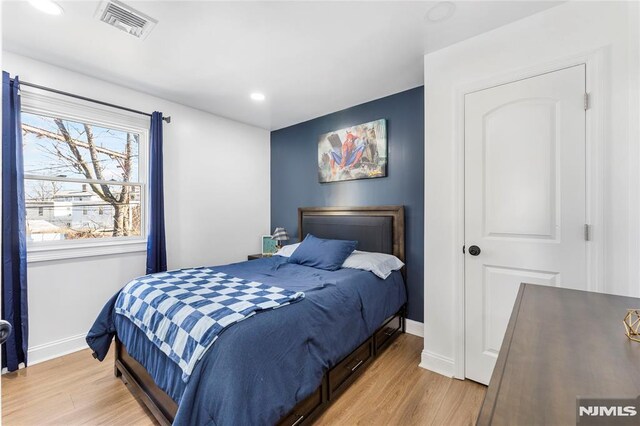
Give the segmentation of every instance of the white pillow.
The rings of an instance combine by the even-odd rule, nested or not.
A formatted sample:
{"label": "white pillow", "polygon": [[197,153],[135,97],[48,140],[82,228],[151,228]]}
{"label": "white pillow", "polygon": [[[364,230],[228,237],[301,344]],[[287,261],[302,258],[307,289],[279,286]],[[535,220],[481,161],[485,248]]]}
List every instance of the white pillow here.
{"label": "white pillow", "polygon": [[286,245],[279,249],[274,255],[276,255],[286,257],[290,257],[300,244],[301,243],[296,243],[294,244]]}
{"label": "white pillow", "polygon": [[344,262],[342,266],[344,268],[360,269],[372,272],[377,276],[385,280],[393,271],[401,269],[405,264],[396,257],[392,255],[380,253],[359,251],[355,250]]}

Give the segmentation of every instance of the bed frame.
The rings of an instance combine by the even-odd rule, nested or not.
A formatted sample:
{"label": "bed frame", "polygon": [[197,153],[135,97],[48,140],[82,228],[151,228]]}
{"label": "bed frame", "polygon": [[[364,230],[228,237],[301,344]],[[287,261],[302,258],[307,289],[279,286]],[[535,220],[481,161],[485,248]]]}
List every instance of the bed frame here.
{"label": "bed frame", "polygon": [[[301,241],[308,232],[322,238],[358,240],[358,249],[393,254],[405,263],[405,247],[404,206],[379,206],[377,207],[307,207],[298,209],[298,234]],[[353,351],[325,373],[319,386],[310,396],[300,402],[277,423],[281,425],[307,425],[312,423],[365,369],[399,334],[405,331],[406,306],[403,306],[398,312],[385,320],[378,330]],[[150,375],[142,365],[129,355],[116,335],[115,344],[115,376],[120,377],[130,390],[132,394],[142,402],[161,425],[171,425],[179,406],[161,389],[157,386]]]}

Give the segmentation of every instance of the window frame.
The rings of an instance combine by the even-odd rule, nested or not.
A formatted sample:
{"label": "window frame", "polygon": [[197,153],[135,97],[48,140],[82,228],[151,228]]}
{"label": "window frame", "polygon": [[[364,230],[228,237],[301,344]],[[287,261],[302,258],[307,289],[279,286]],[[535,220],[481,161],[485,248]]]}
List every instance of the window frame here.
{"label": "window frame", "polygon": [[[130,236],[54,241],[27,242],[27,262],[34,262],[128,253],[145,251],[147,247],[149,202],[148,195],[148,166],[150,117],[118,110],[89,102],[47,93],[40,90],[21,88],[21,112],[57,117],[82,123],[83,122],[123,131],[139,134],[138,159],[138,181],[126,183],[132,186],[140,186],[141,208],[140,236]],[[24,180],[55,180],[67,182],[89,183],[93,182],[108,183],[112,185],[122,185],[122,182],[100,181],[77,178],[58,178],[54,176],[33,175],[25,173]]]}

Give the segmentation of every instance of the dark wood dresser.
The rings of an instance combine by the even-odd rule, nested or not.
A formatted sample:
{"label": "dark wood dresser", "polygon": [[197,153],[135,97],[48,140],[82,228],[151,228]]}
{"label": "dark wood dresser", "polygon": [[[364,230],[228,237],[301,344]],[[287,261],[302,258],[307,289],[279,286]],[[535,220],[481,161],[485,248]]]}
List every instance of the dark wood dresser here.
{"label": "dark wood dresser", "polygon": [[519,291],[505,336],[477,423],[479,425],[575,425],[577,418],[577,397],[596,398],[637,398],[640,394],[640,343],[629,340],[625,334],[623,320],[628,308],[640,308],[640,299],[526,284],[522,284]]}

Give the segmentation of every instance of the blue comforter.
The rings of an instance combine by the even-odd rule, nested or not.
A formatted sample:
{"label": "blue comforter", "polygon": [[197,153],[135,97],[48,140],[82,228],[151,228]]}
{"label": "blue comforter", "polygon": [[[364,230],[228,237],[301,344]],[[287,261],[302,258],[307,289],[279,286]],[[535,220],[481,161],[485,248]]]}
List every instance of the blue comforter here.
{"label": "blue comforter", "polygon": [[234,276],[305,293],[305,300],[282,308],[260,313],[225,330],[196,366],[188,383],[182,382],[180,369],[155,347],[133,323],[112,311],[116,295],[105,306],[88,335],[87,341],[100,360],[104,359],[115,332],[131,355],[144,366],[158,385],[179,404],[174,425],[243,425],[274,424],[318,387],[325,372],[370,336],[386,318],[397,312],[407,299],[401,273],[395,272],[384,281],[369,272],[346,268],[331,272],[289,263],[285,257],[274,257],[217,267],[218,271]]}

